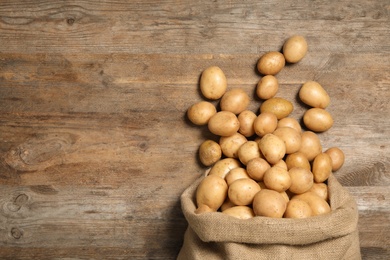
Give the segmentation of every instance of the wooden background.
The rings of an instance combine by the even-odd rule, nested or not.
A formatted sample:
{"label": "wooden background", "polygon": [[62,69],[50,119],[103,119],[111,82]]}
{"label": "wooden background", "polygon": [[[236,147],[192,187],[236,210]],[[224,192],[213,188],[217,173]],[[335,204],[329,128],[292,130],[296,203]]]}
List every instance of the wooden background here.
{"label": "wooden background", "polygon": [[253,97],[254,89],[261,76],[255,72],[256,61],[267,51],[280,50],[285,39],[294,34],[305,35],[309,45],[309,53],[299,64],[288,66],[276,76],[281,84],[278,96],[294,101],[293,117],[300,118],[306,109],[296,101],[296,92],[305,81],[316,80],[329,92],[332,102],[329,109],[335,120],[334,128],[320,135],[324,148],[338,145],[346,155],[346,163],[335,175],[357,200],[360,215],[359,228],[363,259],[390,259],[390,130],[390,4],[389,0],[312,1],[308,0],[250,1],[95,1],[91,0],[77,1],[0,1],[0,259],[175,259],[180,249],[187,224],[180,209],[179,195],[205,170],[197,159],[197,148],[205,138],[217,139],[204,128],[191,125],[185,115],[187,108],[202,99],[197,85],[201,71],[211,65],[221,66],[227,77],[229,88],[242,87],[254,98],[249,108],[256,112],[261,102]]}

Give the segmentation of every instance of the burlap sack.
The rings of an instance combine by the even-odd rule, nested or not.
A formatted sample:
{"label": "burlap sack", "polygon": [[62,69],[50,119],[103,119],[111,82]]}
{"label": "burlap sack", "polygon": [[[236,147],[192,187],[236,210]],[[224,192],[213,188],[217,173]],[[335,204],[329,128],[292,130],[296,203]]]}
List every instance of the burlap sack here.
{"label": "burlap sack", "polygon": [[277,219],[262,217],[257,217],[247,220],[238,219],[218,212],[198,214],[193,213],[196,208],[195,197],[197,186],[204,177],[200,178],[184,191],[181,197],[181,204],[183,213],[189,225],[184,236],[184,242],[178,256],[178,260],[200,259],[204,260],[215,259],[251,259],[273,259],[278,260],[289,259],[306,260],[311,259],[322,260],[326,259],[333,260],[348,259],[357,260],[361,259],[358,231],[357,229],[358,215],[356,203],[346,189],[342,186],[332,174],[328,180],[330,203],[332,211],[328,214],[304,219]]}

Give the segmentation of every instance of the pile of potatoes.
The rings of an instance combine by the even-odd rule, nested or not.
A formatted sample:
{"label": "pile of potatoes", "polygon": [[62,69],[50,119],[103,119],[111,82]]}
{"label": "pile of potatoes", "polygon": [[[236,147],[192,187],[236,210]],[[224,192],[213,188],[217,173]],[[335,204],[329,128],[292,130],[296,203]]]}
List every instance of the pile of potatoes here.
{"label": "pile of potatoes", "polygon": [[[271,51],[261,56],[256,66],[262,76],[256,87],[256,94],[262,101],[257,114],[247,108],[252,98],[241,88],[228,89],[226,77],[223,71],[217,66],[208,67],[202,73],[200,80],[200,90],[206,100],[192,105],[187,111],[188,118],[195,125],[207,125],[209,131],[218,137],[220,141],[206,140],[199,146],[199,160],[210,169],[199,185],[196,192],[197,214],[208,212],[221,212],[242,219],[246,219],[258,216],[278,218],[304,218],[329,213],[331,209],[329,203],[327,180],[331,173],[338,170],[344,164],[344,153],[335,146],[324,151],[317,133],[326,131],[333,126],[333,118],[326,109],[330,102],[330,98],[327,92],[318,82],[310,81],[303,84],[298,93],[301,101],[309,107],[304,114],[303,118],[304,130],[298,120],[289,116],[294,108],[290,101],[276,96],[279,86],[275,75],[281,71],[287,63],[297,63],[306,55],[308,47],[303,36],[293,36],[285,41],[282,52]],[[213,100],[219,100],[219,109],[213,104]]]}

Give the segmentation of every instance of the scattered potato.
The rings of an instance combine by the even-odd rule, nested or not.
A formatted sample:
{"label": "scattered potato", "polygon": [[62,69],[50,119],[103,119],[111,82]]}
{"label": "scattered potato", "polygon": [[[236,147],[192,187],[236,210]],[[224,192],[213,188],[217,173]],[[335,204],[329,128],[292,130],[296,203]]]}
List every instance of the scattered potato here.
{"label": "scattered potato", "polygon": [[271,133],[276,129],[278,120],[275,114],[268,112],[261,112],[256,118],[253,123],[253,128],[257,136],[262,137],[266,134]]}
{"label": "scattered potato", "polygon": [[267,75],[263,77],[262,77],[258,83],[257,85],[256,92],[257,96],[261,99],[265,100],[271,98],[275,96],[278,90],[279,86],[279,85],[278,81],[276,77],[272,75]]}
{"label": "scattered potato", "polygon": [[212,133],[219,136],[230,136],[234,134],[238,131],[239,127],[239,122],[237,116],[233,113],[229,111],[219,111],[209,119],[208,126],[209,131]]}
{"label": "scattered potato", "polygon": [[199,152],[199,158],[203,165],[208,166],[210,166],[217,162],[221,157],[222,156],[222,152],[221,148],[219,144],[212,140],[206,140],[200,145]]}
{"label": "scattered potato", "polygon": [[275,75],[281,71],[284,68],[285,64],[285,59],[282,53],[274,51],[272,51],[263,55],[259,60],[257,64],[257,68],[260,73],[264,75]]}
{"label": "scattered potato", "polygon": [[328,130],[332,127],[333,123],[333,119],[329,112],[324,109],[320,108],[311,108],[304,113],[303,117],[303,121],[306,127],[311,130],[317,132],[323,132]]}
{"label": "scattered potato", "polygon": [[343,165],[344,164],[345,156],[343,152],[340,148],[336,147],[332,147],[328,149],[324,152],[326,153],[331,157],[332,163],[332,171],[336,171],[340,169]]}
{"label": "scattered potato", "polygon": [[309,81],[305,83],[304,83],[300,89],[298,94],[301,101],[309,106],[316,108],[320,108],[325,109],[330,103],[330,98],[328,94],[325,90],[318,82],[314,81]]}
{"label": "scattered potato", "polygon": [[246,111],[242,111],[238,116],[239,124],[240,126],[238,132],[245,136],[246,137],[250,137],[254,135],[255,134],[254,127],[253,128],[254,121],[257,117],[257,115],[253,112],[249,110],[244,110]]}
{"label": "scattered potato", "polygon": [[303,58],[306,54],[307,53],[308,47],[307,43],[304,37],[299,35],[296,35],[291,37],[284,43],[283,48],[283,53],[286,61],[290,63],[296,63],[303,59]]}
{"label": "scattered potato", "polygon": [[216,107],[211,103],[206,101],[201,101],[193,105],[188,109],[187,114],[188,117],[191,122],[196,125],[206,125],[211,117],[218,112],[217,111]]}
{"label": "scattered potato", "polygon": [[260,111],[261,113],[268,112],[275,114],[278,120],[279,120],[288,116],[293,110],[293,104],[289,101],[283,98],[278,97],[274,97],[267,100],[262,103],[260,107]]}
{"label": "scattered potato", "polygon": [[211,66],[204,70],[201,75],[200,82],[200,89],[204,97],[208,99],[215,100],[221,98],[226,91],[227,89],[227,81],[226,77],[224,73],[219,67],[215,66]]}

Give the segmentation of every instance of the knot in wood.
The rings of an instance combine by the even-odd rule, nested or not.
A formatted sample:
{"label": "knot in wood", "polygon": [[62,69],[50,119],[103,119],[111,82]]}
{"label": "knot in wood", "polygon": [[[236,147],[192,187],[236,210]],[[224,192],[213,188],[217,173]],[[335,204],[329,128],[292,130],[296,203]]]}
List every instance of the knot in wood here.
{"label": "knot in wood", "polygon": [[20,239],[23,235],[23,232],[18,228],[15,227],[11,229],[11,236],[16,239]]}
{"label": "knot in wood", "polygon": [[73,25],[75,21],[75,19],[73,18],[67,18],[66,22],[67,22],[68,25]]}

